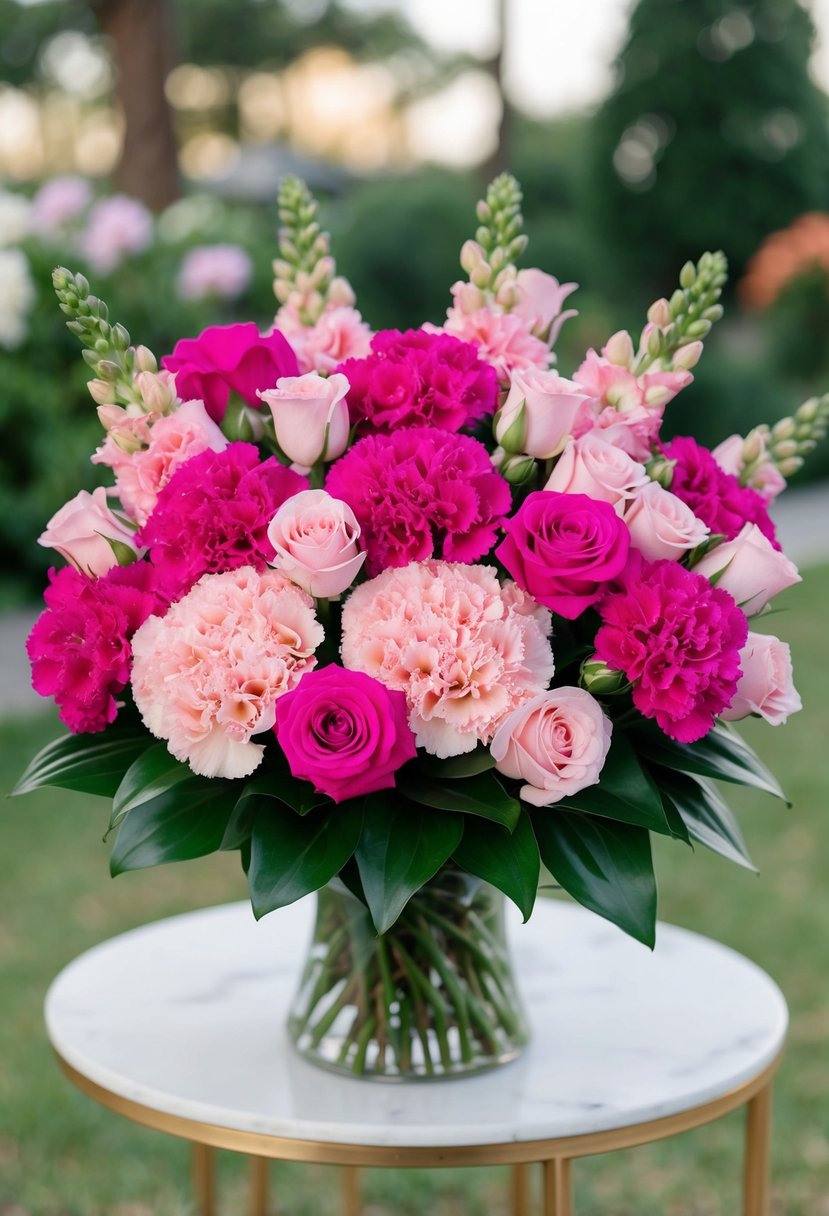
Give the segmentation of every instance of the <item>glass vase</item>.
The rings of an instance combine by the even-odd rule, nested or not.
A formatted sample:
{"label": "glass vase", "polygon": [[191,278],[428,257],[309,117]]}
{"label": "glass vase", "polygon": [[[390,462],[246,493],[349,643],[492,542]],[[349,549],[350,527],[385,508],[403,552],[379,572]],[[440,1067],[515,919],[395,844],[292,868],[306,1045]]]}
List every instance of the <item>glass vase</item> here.
{"label": "glass vase", "polygon": [[366,906],[337,878],[318,892],[317,917],[309,953],[288,1020],[288,1032],[297,1050],[309,1060],[345,1075],[372,1078],[399,1079],[455,1077],[488,1069],[515,1059],[529,1039],[528,1023],[517,988],[506,937],[503,894],[475,877],[455,870],[443,870],[410,899],[396,923],[378,937]]}

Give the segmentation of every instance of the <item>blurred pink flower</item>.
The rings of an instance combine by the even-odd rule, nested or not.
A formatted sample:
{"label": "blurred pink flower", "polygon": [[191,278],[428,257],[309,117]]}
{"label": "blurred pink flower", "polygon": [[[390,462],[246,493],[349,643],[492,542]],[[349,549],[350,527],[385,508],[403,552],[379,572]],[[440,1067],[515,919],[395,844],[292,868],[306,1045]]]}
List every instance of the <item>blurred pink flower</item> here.
{"label": "blurred pink flower", "polygon": [[115,195],[98,203],[90,210],[86,229],[81,238],[81,250],[93,271],[102,275],[107,275],[119,267],[127,256],[140,253],[149,248],[153,238],[153,217],[149,210],[139,201],[125,195]]}
{"label": "blurred pink flower", "polygon": [[253,263],[248,253],[237,245],[225,243],[195,247],[188,251],[182,259],[176,282],[177,293],[182,300],[196,300],[206,297],[216,297],[222,299],[234,299],[242,295],[250,283],[253,271]]}
{"label": "blurred pink flower", "polygon": [[44,184],[34,197],[29,217],[29,226],[32,232],[42,237],[48,237],[61,234],[62,230],[88,206],[92,198],[92,186],[84,177],[67,175],[54,178]]}

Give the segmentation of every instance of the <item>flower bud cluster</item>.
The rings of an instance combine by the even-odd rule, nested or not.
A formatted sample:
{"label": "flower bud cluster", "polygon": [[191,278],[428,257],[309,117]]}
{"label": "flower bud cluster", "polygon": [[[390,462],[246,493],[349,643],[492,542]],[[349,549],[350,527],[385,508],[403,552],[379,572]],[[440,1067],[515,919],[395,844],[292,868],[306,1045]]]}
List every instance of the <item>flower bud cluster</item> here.
{"label": "flower bud cluster", "polygon": [[[829,393],[819,397],[810,398],[799,407],[792,416],[785,417],[770,427],[759,427],[754,429],[761,433],[764,444],[764,459],[773,463],[784,478],[789,478],[802,467],[806,455],[813,450],[818,442],[826,436],[829,425]],[[747,446],[755,432],[751,432],[745,442]]]}
{"label": "flower bud cluster", "polygon": [[336,275],[336,263],[330,252],[330,238],[321,228],[317,219],[318,204],[305,183],[294,177],[287,177],[281,182],[278,199],[280,225],[279,236],[279,257],[273,261],[275,295],[280,304],[293,312],[304,326],[314,326],[327,307],[353,306],[355,301],[353,290],[346,279]]}
{"label": "flower bud cluster", "polygon": [[502,174],[491,182],[485,200],[480,200],[477,206],[478,226],[474,240],[467,240],[461,249],[460,262],[470,281],[457,296],[455,302],[464,312],[471,313],[485,307],[495,305],[499,311],[508,312],[518,303],[520,296],[515,263],[526,247],[527,239],[522,232],[523,219],[520,208],[522,195],[517,181],[510,174]]}
{"label": "flower bud cluster", "polygon": [[687,262],[680,272],[680,286],[669,299],[660,298],[651,305],[647,313],[648,321],[642,333],[637,354],[632,362],[624,364],[638,375],[645,371],[689,371],[697,364],[702,352],[704,339],[723,312],[719,299],[727,277],[727,262],[723,253],[704,253],[697,264]]}

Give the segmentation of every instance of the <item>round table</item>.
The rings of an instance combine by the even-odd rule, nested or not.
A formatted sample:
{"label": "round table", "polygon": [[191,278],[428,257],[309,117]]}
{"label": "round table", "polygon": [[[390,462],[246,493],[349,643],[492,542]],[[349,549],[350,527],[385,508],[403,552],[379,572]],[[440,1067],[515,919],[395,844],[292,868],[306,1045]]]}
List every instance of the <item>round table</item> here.
{"label": "round table", "polygon": [[543,1164],[545,1216],[571,1216],[571,1159],[652,1141],[705,1123],[747,1103],[744,1216],[768,1216],[771,1084],[788,1025],[785,1000],[774,982],[753,963],[719,943],[662,923],[653,954],[589,912],[559,900],[540,900],[527,926],[516,913],[508,919],[518,971],[533,1027],[532,1044],[517,1061],[492,1072],[455,1080],[387,1083],[338,1077],[299,1058],[287,1040],[283,1024],[312,928],[313,897],[255,922],[247,903],[215,907],[140,927],[90,949],[61,971],[45,1000],[48,1033],[63,1069],[78,1087],[101,1103],[143,1124],[192,1140],[198,1197],[204,1216],[214,1211],[213,1148],[238,1150],[253,1157],[253,1212],[265,1213],[267,1158],[345,1165],[345,1211],[359,1212],[356,1167],[512,1164],[515,1215],[528,1212],[530,1163]]}

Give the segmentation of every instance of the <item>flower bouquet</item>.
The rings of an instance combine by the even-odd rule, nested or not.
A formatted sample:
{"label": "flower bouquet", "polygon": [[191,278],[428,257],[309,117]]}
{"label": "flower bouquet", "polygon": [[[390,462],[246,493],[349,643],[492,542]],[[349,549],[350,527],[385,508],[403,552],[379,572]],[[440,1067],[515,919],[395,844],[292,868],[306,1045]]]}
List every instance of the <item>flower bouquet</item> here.
{"label": "flower bouquet", "polygon": [[257,918],[318,890],[318,921],[288,1027],[299,1051],[358,1076],[439,1076],[467,1072],[513,1057],[528,1037],[503,933],[503,896],[530,917],[543,867],[561,889],[645,944],[654,944],[656,898],[649,833],[697,843],[750,867],[740,831],[711,779],[741,783],[783,797],[775,779],[727,723],[754,713],[777,725],[799,707],[786,644],[751,627],[773,597],[800,578],[778,545],[767,507],[826,428],[829,398],[808,400],[793,416],[707,451],[690,438],[659,440],[664,408],[692,379],[727,273],[720,253],[683,267],[678,290],[653,304],[638,343],[618,332],[567,379],[550,366],[573,285],[515,264],[525,248],[517,183],[504,175],[488,189],[444,325],[371,333],[335,265],[308,189],[291,179],[281,189],[276,323],[263,335],[254,323],[212,328],[178,343],[160,362],[109,317],[84,278],[59,268],[53,282],[70,328],[81,340],[105,437],[92,459],[113,472],[115,486],[80,494],[56,514],[39,540],[67,560],[51,574],[43,611],[27,642],[36,690],[55,699],[70,734],[48,745],[30,764],[16,792],[50,784],[111,797],[112,873],[238,849]]}

